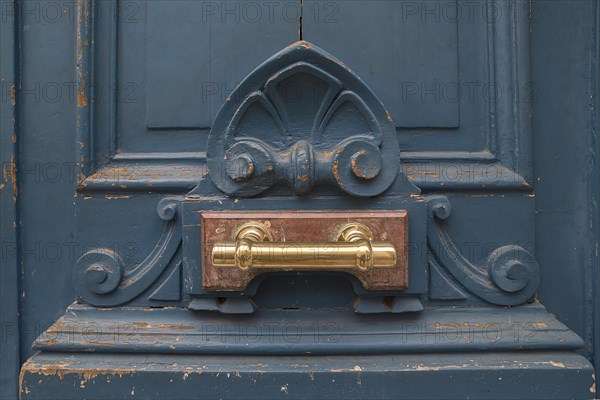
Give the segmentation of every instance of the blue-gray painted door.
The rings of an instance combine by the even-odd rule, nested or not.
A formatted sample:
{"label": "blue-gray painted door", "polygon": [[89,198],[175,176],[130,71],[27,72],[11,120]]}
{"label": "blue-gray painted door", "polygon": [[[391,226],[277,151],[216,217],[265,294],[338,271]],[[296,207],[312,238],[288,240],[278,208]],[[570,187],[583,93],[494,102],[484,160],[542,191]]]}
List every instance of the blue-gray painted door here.
{"label": "blue-gray painted door", "polygon": [[[598,353],[598,230],[597,97],[599,4],[595,1],[448,0],[326,1],[79,0],[75,1],[2,0],[0,40],[2,166],[1,275],[2,338],[0,398],[352,398],[427,399],[450,398],[594,398]],[[375,241],[399,241],[406,251],[406,262],[391,272],[277,268],[261,273],[213,271],[207,243],[232,240],[232,232],[212,228],[210,218],[260,222],[283,243],[294,218],[334,218],[336,214],[354,218],[408,215],[389,230],[374,230]],[[287,238],[322,232],[288,232]]]}

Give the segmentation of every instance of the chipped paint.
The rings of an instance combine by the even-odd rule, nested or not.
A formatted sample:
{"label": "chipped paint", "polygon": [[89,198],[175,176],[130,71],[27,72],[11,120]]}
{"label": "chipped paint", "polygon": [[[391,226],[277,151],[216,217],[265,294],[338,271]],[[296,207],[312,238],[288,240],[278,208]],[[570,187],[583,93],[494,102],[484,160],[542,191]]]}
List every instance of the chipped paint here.
{"label": "chipped paint", "polygon": [[16,202],[16,196],[18,193],[17,180],[16,167],[15,156],[13,155],[9,163],[3,165],[2,169],[2,173],[3,181],[0,187],[2,190],[6,185],[6,183],[10,183],[13,191],[13,201]]}
{"label": "chipped paint", "polygon": [[47,376],[58,376],[61,381],[66,375],[77,375],[82,377],[85,382],[96,378],[100,375],[116,376],[133,375],[136,371],[130,369],[116,368],[105,369],[99,368],[94,368],[92,369],[71,367],[71,363],[67,361],[44,364],[38,364],[29,360],[22,366],[20,377],[20,386],[23,383],[25,374],[31,374]]}
{"label": "chipped paint", "polygon": [[566,367],[563,363],[559,362],[549,361],[546,361],[542,362],[531,362],[532,365],[547,365],[558,368],[566,368]]}
{"label": "chipped paint", "polygon": [[527,322],[529,323],[524,323],[523,322],[522,327],[527,328],[538,328],[543,329],[548,328],[548,324],[547,324],[544,322]]}
{"label": "chipped paint", "polygon": [[85,94],[85,86],[86,82],[83,78],[79,89],[77,95],[77,104],[79,108],[87,107],[88,103],[88,102],[87,98]]}
{"label": "chipped paint", "polygon": [[462,329],[462,328],[466,329],[471,327],[471,324],[467,323],[449,323],[445,324],[438,323],[434,324],[434,329]]}
{"label": "chipped paint", "polygon": [[310,42],[302,40],[300,40],[293,45],[298,46],[300,46],[309,49],[313,46],[312,45]]}
{"label": "chipped paint", "polygon": [[13,106],[17,105],[16,104],[16,93],[15,86],[13,83],[10,87],[10,104]]}
{"label": "chipped paint", "polygon": [[392,117],[391,116],[387,110],[385,111],[387,120],[391,123],[393,123]]}
{"label": "chipped paint", "polygon": [[343,183],[342,184],[339,175],[339,171],[338,160],[335,160],[333,163],[332,168],[332,172],[336,180],[340,186],[340,187],[344,188]]}
{"label": "chipped paint", "polygon": [[458,365],[453,365],[433,366],[419,365],[415,366],[415,370],[420,371],[431,371],[436,372],[441,370],[452,369],[467,369],[472,367],[473,365],[465,363]]}
{"label": "chipped paint", "polygon": [[140,322],[136,321],[130,323],[142,329],[170,330],[191,330],[196,329],[196,327],[189,325],[166,324],[152,325],[146,322]]}

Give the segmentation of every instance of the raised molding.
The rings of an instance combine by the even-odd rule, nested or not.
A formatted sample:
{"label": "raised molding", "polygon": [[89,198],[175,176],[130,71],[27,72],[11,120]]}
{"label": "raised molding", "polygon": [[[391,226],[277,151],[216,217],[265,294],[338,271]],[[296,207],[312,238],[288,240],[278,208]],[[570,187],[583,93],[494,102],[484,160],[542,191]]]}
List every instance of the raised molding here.
{"label": "raised molding", "polygon": [[19,57],[22,52],[18,36],[22,28],[19,9],[22,3],[15,0],[1,2],[3,19],[0,25],[0,83],[3,94],[0,107],[0,163],[2,164],[3,174],[0,184],[0,241],[2,245],[2,259],[0,271],[0,324],[9,334],[3,335],[0,351],[0,398],[15,399],[19,397],[19,372],[23,350],[27,341],[22,323],[22,308],[24,293],[22,283],[24,279],[23,262],[23,251],[22,214],[20,193],[22,189],[21,175],[18,170],[21,160],[19,150],[20,146],[19,117],[19,108],[23,104],[20,91],[20,73]]}
{"label": "raised molding", "polygon": [[78,191],[83,193],[94,192],[162,192],[178,194],[187,192],[208,178],[208,172],[206,164],[190,162],[173,162],[176,160],[169,160],[164,162],[128,160],[128,161],[111,162],[81,182],[78,187]]}
{"label": "raised molding", "polygon": [[77,109],[76,116],[76,140],[79,144],[78,149],[78,177],[80,182],[93,171],[94,162],[92,152],[92,124],[93,106],[91,99],[90,82],[94,82],[93,69],[94,57],[93,59],[95,38],[93,34],[94,6],[93,0],[82,0],[78,2],[77,12],[76,39],[76,82],[77,98],[76,105]]}
{"label": "raised molding", "polygon": [[205,163],[206,159],[206,152],[149,152],[129,153],[117,153],[112,158],[113,161],[153,161],[164,162],[184,160],[194,162],[200,164]]}
{"label": "raised molding", "polygon": [[[199,318],[195,311],[177,308],[143,308],[121,307],[108,310],[74,303],[61,318],[34,342],[35,350],[78,352],[106,352],[190,354],[216,354],[227,355],[270,354],[279,356],[283,354],[361,354],[422,353],[494,351],[499,352],[514,350],[540,351],[545,349],[558,351],[573,350],[582,346],[582,339],[549,314],[541,304],[535,304],[514,308],[490,307],[429,307],[420,312],[399,315],[385,314],[385,323],[375,323],[376,316],[357,317],[353,310],[338,311],[333,322],[330,310],[312,310],[308,313],[300,313],[288,310],[266,310],[234,319],[231,315],[204,311]],[[293,326],[294,341],[286,337],[286,330]],[[315,335],[315,323],[319,324],[318,339]],[[115,326],[121,327],[124,332],[115,332]],[[89,335],[90,327],[94,328],[94,335]],[[134,326],[131,321],[144,321]],[[252,340],[247,339],[252,331]]]}
{"label": "raised molding", "polygon": [[[406,153],[400,148],[403,166],[410,167],[414,164],[431,164],[445,170],[472,168],[474,172],[468,179],[457,181],[443,174],[407,174],[413,183],[425,190],[457,190],[484,191],[529,190],[531,137],[530,104],[519,96],[519,90],[529,82],[528,20],[525,9],[515,0],[506,1],[488,0],[487,5],[502,9],[502,18],[487,20],[487,73],[489,82],[498,84],[507,89],[507,94],[495,102],[489,101],[488,123],[489,137],[487,149],[472,153],[432,152]],[[89,190],[130,191],[150,191],[158,187],[176,193],[185,193],[191,186],[190,180],[165,171],[171,169],[178,170],[177,160],[184,158],[192,164],[203,164],[205,160],[203,153],[180,155],[165,153],[155,158],[120,154],[117,150],[117,121],[116,96],[110,96],[107,113],[95,114],[92,106],[85,95],[86,82],[94,82],[94,44],[99,40],[91,23],[93,16],[94,0],[83,0],[79,2],[77,87],[83,95],[78,106],[77,138],[80,143],[79,154],[81,174],[78,191],[85,192]],[[118,85],[118,0],[111,0],[111,18],[100,18],[96,23],[108,24],[110,61],[109,85]],[[134,160],[141,170],[153,168],[146,163],[165,162],[162,175],[156,178],[149,174],[131,175],[126,186],[117,180],[111,182],[109,177],[114,163],[125,159]],[[496,180],[478,172],[490,169],[490,161],[500,175]],[[92,129],[91,122],[103,120],[102,129]]]}
{"label": "raised molding", "polygon": [[[208,172],[204,153],[124,153],[115,155],[112,161],[83,180],[78,187],[78,191],[82,193],[97,191],[122,192],[167,192],[177,194],[186,193],[200,182],[206,179]],[[466,153],[459,158],[451,156],[455,153],[401,153],[402,161],[399,172],[404,174],[412,183],[423,190],[448,191],[470,190],[511,191],[531,191],[532,187],[524,177],[498,161],[488,153]]]}

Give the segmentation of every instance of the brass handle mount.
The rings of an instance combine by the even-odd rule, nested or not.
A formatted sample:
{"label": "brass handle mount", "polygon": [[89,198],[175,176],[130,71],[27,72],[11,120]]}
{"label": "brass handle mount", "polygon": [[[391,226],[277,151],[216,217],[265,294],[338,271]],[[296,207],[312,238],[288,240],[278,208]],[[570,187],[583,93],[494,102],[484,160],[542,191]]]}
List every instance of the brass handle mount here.
{"label": "brass handle mount", "polygon": [[374,242],[372,232],[366,225],[359,223],[347,223],[338,230],[336,237],[337,241],[325,242],[279,242],[273,241],[273,237],[267,226],[257,222],[249,222],[239,227],[235,236],[235,241],[216,242],[212,250],[211,259],[214,266],[219,267],[236,267],[241,270],[278,268],[293,269],[317,269],[322,270],[355,268],[361,271],[366,271],[372,268],[387,268],[396,266],[396,250],[393,244],[388,242]]}

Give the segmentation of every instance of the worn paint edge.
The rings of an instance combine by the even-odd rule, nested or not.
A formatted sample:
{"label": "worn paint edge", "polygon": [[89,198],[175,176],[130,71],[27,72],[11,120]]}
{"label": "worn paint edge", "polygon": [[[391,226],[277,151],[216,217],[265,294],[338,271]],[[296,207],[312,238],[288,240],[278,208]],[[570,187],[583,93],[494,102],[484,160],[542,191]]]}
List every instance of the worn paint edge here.
{"label": "worn paint edge", "polygon": [[[591,42],[590,57],[590,113],[588,142],[590,150],[590,158],[588,186],[588,200],[589,216],[591,225],[588,246],[588,255],[589,259],[586,272],[588,276],[590,299],[588,306],[589,307],[585,341],[590,343],[588,355],[594,365],[595,371],[594,377],[600,376],[600,265],[600,213],[598,209],[600,201],[600,164],[597,159],[600,152],[600,142],[598,138],[599,123],[598,116],[598,110],[600,106],[600,80],[598,76],[600,65],[600,2],[592,2],[590,38]],[[600,399],[595,382],[590,389],[590,393],[595,394],[595,398]]]}
{"label": "worn paint edge", "polygon": [[76,143],[79,143],[76,161],[78,176],[77,182],[82,182],[87,175],[91,167],[93,150],[91,141],[92,111],[92,103],[93,95],[90,91],[94,84],[93,69],[93,26],[94,0],[77,0],[76,43],[75,42],[76,66],[76,91],[77,95],[76,108]]}
{"label": "worn paint edge", "polygon": [[[0,160],[3,172],[0,190],[1,217],[0,222],[0,239],[3,245],[2,252],[2,268],[0,268],[0,318],[3,334],[2,342],[0,346],[0,398],[14,399],[18,397],[18,381],[20,362],[20,305],[21,269],[19,255],[19,222],[18,183],[17,178],[18,124],[17,120],[20,86],[18,69],[19,57],[19,28],[16,22],[20,19],[19,1],[3,2],[3,9],[12,5],[14,13],[6,12],[0,28],[0,78],[3,91],[10,85],[10,94],[6,98],[3,94],[0,110]],[[6,244],[12,244],[8,253]],[[6,336],[5,332],[6,328],[11,331]]]}

